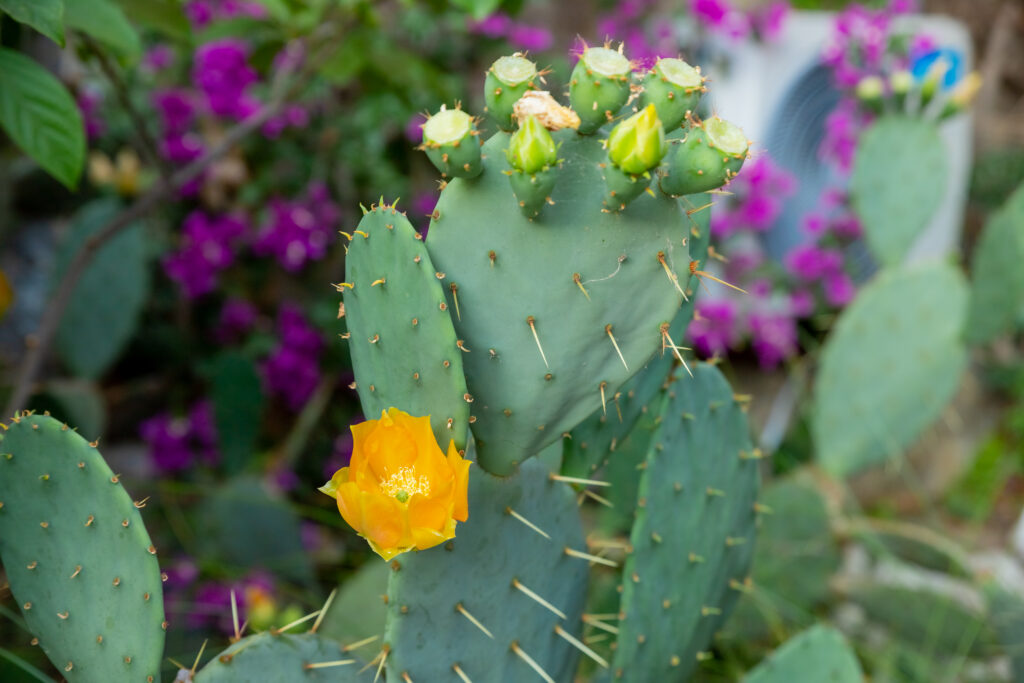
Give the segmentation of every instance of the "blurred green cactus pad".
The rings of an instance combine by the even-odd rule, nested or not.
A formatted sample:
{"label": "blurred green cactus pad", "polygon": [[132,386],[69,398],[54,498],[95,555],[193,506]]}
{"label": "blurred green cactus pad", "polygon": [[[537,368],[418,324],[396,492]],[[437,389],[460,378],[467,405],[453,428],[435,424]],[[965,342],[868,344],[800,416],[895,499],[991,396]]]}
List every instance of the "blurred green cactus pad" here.
{"label": "blurred green cactus pad", "polygon": [[821,466],[836,476],[846,476],[863,468],[896,457],[939,416],[956,391],[968,359],[963,334],[968,298],[965,280],[957,268],[943,264],[924,264],[893,271],[884,271],[862,290],[851,306],[842,313],[824,347],[814,388],[811,428]]}
{"label": "blurred green cactus pad", "polygon": [[800,681],[827,683],[863,683],[864,675],[852,649],[840,632],[828,626],[817,625],[790,639],[759,665],[743,678],[743,683],[793,683]]}
{"label": "blurred green cactus pad", "polygon": [[989,219],[973,256],[971,271],[971,292],[967,331],[968,340],[974,343],[988,342],[998,335],[1013,328],[1024,306],[1024,184],[1012,194],[1003,207]]}
{"label": "blurred green cactus pad", "polygon": [[858,144],[851,183],[853,205],[863,226],[867,243],[874,257],[883,265],[894,265],[903,262],[908,252],[937,210],[947,191],[949,167],[945,145],[934,124],[925,120],[896,116],[886,116],[874,123],[862,136]]}

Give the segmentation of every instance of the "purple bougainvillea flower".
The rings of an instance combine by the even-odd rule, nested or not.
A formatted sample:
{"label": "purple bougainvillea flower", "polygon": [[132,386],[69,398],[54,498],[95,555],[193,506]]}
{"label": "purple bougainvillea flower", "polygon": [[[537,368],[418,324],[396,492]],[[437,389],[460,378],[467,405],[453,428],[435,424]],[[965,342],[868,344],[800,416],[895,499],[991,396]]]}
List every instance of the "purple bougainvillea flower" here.
{"label": "purple bougainvillea flower", "polygon": [[832,306],[839,308],[844,307],[852,301],[856,294],[856,289],[852,281],[846,273],[840,272],[833,272],[826,275],[823,280],[823,288],[826,301]]}
{"label": "purple bougainvillea flower", "polygon": [[736,341],[737,327],[738,307],[734,301],[727,299],[698,299],[695,309],[695,316],[688,329],[688,334],[697,352],[706,357],[725,354]]}
{"label": "purple bougainvillea flower", "polygon": [[842,267],[842,255],[835,250],[825,249],[815,245],[803,245],[794,248],[786,255],[785,264],[790,273],[803,282],[814,282],[829,274],[834,273]]}
{"label": "purple bougainvillea flower", "polygon": [[751,341],[753,349],[758,358],[760,366],[764,369],[771,369],[776,367],[783,361],[795,355],[798,349],[797,342],[797,329],[795,319],[784,311],[754,311],[747,317],[751,332]]}
{"label": "purple bougainvillea flower", "polygon": [[234,38],[225,38],[204,44],[198,48],[195,54],[192,76],[195,86],[204,95],[206,107],[214,114],[223,117],[241,119],[258,110],[258,104],[246,92],[247,88],[257,81],[258,75],[247,63],[248,48],[245,42]]}
{"label": "purple bougainvillea flower", "polygon": [[320,182],[314,182],[308,187],[304,197],[294,201],[277,198],[270,200],[269,220],[260,231],[253,245],[253,250],[258,256],[274,256],[282,267],[291,272],[299,271],[310,262],[322,259],[326,254],[340,217],[340,211],[329,195],[326,185]]}
{"label": "purple bougainvillea flower", "polygon": [[222,306],[214,333],[215,338],[222,344],[226,345],[236,343],[242,339],[254,327],[258,314],[258,310],[255,305],[245,299],[235,298],[229,298]]}
{"label": "purple bougainvillea flower", "polygon": [[323,340],[319,332],[309,323],[298,308],[290,304],[284,304],[279,312],[277,321],[278,343],[262,365],[263,376],[268,391],[281,399],[290,410],[297,412],[303,407],[315,390],[320,381],[320,357],[323,347]]}

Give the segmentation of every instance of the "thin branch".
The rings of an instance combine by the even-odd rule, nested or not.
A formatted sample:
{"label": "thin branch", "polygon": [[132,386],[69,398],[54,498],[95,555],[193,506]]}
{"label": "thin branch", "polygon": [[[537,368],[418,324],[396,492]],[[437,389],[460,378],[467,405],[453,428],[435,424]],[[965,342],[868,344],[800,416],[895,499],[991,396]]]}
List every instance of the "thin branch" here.
{"label": "thin branch", "polygon": [[120,212],[105,226],[87,240],[74,256],[42,314],[38,330],[25,338],[26,353],[22,361],[14,387],[3,413],[9,416],[22,409],[30,396],[35,382],[77,283],[100,248],[119,233],[146,215],[161,202],[201,175],[210,165],[280,112],[290,96],[303,87],[308,79],[342,41],[328,38],[319,53],[306,60],[304,67],[293,79],[287,66],[275,76],[268,104],[228,131],[219,142],[200,157],[172,174],[167,182],[154,185],[131,205]]}
{"label": "thin branch", "polygon": [[91,53],[96,57],[101,69],[112,86],[121,105],[127,113],[140,140],[142,151],[142,155],[146,163],[157,169],[164,184],[171,183],[171,174],[167,165],[159,155],[159,146],[151,134],[148,125],[132,101],[127,86],[120,76],[117,69],[111,60],[99,45],[89,37],[83,34],[78,36]]}

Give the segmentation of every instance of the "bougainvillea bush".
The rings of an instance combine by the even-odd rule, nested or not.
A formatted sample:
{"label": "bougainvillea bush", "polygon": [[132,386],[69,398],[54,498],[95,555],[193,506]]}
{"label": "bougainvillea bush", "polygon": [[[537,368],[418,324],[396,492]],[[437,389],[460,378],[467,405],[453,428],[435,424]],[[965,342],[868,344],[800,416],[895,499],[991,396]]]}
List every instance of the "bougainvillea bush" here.
{"label": "bougainvillea bush", "polygon": [[0,680],[152,680],[623,681],[1017,680],[1024,572],[999,544],[1019,509],[1019,406],[1002,414],[990,405],[1018,401],[1024,212],[1021,190],[988,198],[980,238],[945,261],[908,263],[905,255],[943,197],[948,160],[938,130],[967,111],[981,84],[956,55],[904,20],[920,7],[900,0],[838,8],[820,58],[841,98],[826,120],[817,153],[837,182],[798,223],[805,241],[777,260],[765,248],[799,182],[712,105],[715,82],[699,66],[743,45],[776,46],[792,9],[782,1],[599,2],[565,24],[566,7],[549,2],[261,0],[0,0],[0,126],[4,131],[0,325],[5,417],[0,437]]}

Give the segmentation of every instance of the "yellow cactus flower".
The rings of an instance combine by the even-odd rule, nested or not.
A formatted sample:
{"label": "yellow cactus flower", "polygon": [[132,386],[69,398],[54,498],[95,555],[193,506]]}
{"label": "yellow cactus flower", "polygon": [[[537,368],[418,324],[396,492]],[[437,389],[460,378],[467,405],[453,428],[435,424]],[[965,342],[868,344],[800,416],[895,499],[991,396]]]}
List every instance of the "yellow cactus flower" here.
{"label": "yellow cactus flower", "polygon": [[374,551],[386,560],[413,549],[422,550],[438,545],[454,537],[456,522],[465,522],[468,517],[468,470],[472,463],[461,456],[452,441],[445,456],[433,435],[429,417],[415,417],[396,408],[390,408],[377,420],[371,420],[352,426],[353,448],[350,465],[337,471],[320,490],[336,499],[340,514],[354,530],[367,540]]}

